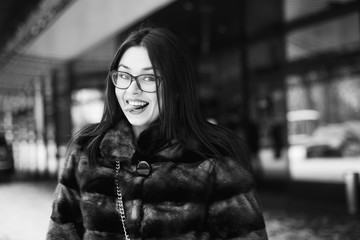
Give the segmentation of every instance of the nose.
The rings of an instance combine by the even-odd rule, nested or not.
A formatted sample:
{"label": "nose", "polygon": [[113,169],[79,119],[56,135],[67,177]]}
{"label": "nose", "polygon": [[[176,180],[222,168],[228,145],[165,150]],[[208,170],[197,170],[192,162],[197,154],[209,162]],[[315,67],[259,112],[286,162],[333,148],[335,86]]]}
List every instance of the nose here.
{"label": "nose", "polygon": [[140,94],[142,91],[139,87],[135,79],[131,82],[131,83],[127,90],[127,92],[131,93],[132,94]]}

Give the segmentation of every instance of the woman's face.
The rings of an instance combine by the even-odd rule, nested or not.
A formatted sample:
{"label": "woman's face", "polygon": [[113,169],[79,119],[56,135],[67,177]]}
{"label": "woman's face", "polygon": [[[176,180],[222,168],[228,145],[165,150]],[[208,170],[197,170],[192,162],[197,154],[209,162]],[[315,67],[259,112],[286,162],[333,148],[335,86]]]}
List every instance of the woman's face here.
{"label": "woman's face", "polygon": [[[129,122],[138,130],[144,130],[152,123],[158,119],[159,115],[159,104],[156,91],[151,93],[142,91],[137,85],[134,78],[129,87],[130,88],[124,89],[115,88],[115,93],[121,108]],[[126,72],[136,77],[136,76],[144,74],[149,74],[153,75],[155,70],[150,61],[147,50],[145,47],[138,46],[129,48],[123,55],[119,62],[118,71]],[[161,94],[161,89],[159,89],[159,93]]]}

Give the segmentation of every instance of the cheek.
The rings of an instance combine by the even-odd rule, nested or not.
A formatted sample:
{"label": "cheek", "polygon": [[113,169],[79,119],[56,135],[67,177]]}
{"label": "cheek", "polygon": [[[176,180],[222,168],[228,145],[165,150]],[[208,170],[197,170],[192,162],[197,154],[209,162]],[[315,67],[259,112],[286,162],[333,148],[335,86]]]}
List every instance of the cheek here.
{"label": "cheek", "polygon": [[115,90],[115,94],[117,98],[118,102],[122,108],[123,105],[123,100],[124,92],[126,92],[120,89],[116,88]]}
{"label": "cheek", "polygon": [[159,112],[158,111],[159,107],[159,103],[157,98],[156,97],[156,96],[151,98],[150,99],[152,103],[152,109],[153,113]]}
{"label": "cheek", "polygon": [[153,100],[154,104],[154,106],[153,110],[156,115],[159,115],[160,110],[161,112],[162,106],[161,102],[162,102],[161,98],[158,99],[156,96]]}

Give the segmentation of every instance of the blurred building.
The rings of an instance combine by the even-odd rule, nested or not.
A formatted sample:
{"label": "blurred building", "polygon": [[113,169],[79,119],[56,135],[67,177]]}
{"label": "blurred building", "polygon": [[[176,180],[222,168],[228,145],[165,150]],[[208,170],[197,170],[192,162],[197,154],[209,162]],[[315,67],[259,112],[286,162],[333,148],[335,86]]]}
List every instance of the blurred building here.
{"label": "blurred building", "polygon": [[341,184],[345,173],[349,171],[360,171],[360,85],[360,9],[358,0],[230,0],[226,1],[206,0],[137,0],[109,0],[105,1],[87,0],[35,0],[24,2],[10,0],[0,4],[0,30],[3,34],[0,40],[1,59],[0,64],[0,114],[1,132],[13,146],[15,168],[17,172],[55,176],[63,159],[67,142],[72,134],[87,123],[99,121],[102,111],[103,96],[108,67],[125,34],[141,24],[151,23],[170,28],[186,42],[198,73],[202,107],[206,117],[237,132],[248,144],[253,156],[253,165],[258,178],[265,181],[296,182],[310,182],[318,184]]}

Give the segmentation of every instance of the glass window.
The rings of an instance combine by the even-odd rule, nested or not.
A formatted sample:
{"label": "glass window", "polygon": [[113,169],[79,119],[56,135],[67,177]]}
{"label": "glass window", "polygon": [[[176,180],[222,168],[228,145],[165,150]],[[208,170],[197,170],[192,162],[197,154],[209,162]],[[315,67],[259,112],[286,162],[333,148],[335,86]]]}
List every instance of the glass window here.
{"label": "glass window", "polygon": [[286,37],[286,57],[289,61],[313,55],[331,51],[340,51],[347,52],[358,48],[360,42],[359,35],[359,13],[354,13],[349,15],[323,23],[314,25],[291,32]]}

